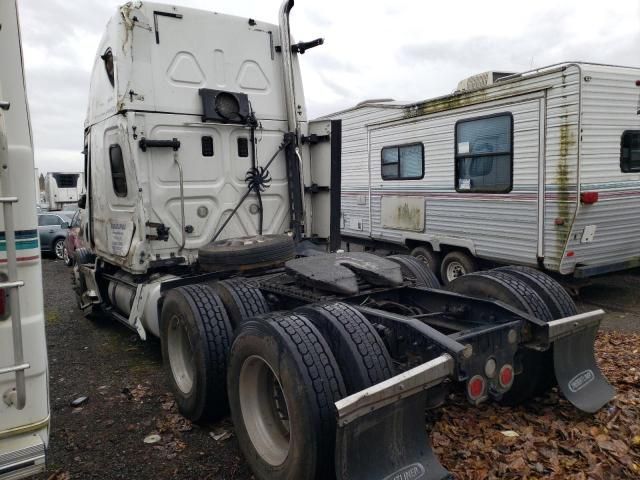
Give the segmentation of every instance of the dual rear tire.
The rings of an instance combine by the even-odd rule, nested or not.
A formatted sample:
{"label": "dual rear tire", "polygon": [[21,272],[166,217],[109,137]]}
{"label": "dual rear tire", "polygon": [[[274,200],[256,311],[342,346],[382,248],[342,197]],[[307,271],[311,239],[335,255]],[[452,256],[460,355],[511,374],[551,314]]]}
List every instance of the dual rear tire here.
{"label": "dual rear tire", "polygon": [[[244,299],[259,299],[253,291],[246,291],[234,282],[219,287],[201,284],[175,288],[165,295],[161,317],[162,350],[170,386],[181,414],[194,421],[220,418],[230,410],[240,447],[257,478],[273,480],[294,478],[321,479],[334,477],[334,466],[336,401],[393,376],[393,364],[385,345],[375,329],[353,306],[338,302],[304,307],[292,312],[268,313],[252,317],[242,316],[238,304],[229,303],[239,291]],[[227,304],[236,309],[234,323]],[[268,307],[257,302],[256,313]]]}
{"label": "dual rear tire", "polygon": [[[544,273],[528,267],[510,266],[487,271],[472,273],[454,280],[447,286],[448,290],[474,297],[501,301],[546,322],[577,314],[577,309],[571,298],[559,283]],[[516,375],[510,390],[502,397],[502,403],[509,405],[521,404],[543,393],[556,384],[553,363],[553,350],[551,348],[543,352],[521,349],[517,355],[522,368],[522,373]]]}

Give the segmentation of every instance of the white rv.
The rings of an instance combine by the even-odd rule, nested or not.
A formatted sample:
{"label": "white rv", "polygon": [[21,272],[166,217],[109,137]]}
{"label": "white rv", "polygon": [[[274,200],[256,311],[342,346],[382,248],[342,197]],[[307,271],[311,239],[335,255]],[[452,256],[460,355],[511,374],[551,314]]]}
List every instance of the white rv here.
{"label": "white rv", "polygon": [[84,174],[80,172],[48,172],[45,178],[45,201],[48,205],[49,210],[54,210],[75,209],[80,196],[84,193]]}
{"label": "white rv", "polygon": [[42,289],[42,278],[36,214],[33,149],[24,79],[16,0],[0,1],[0,163],[3,167],[0,173],[0,202],[2,209],[0,220],[0,479],[16,480],[44,471],[49,432],[48,376]]}
{"label": "white rv", "polygon": [[455,94],[420,102],[370,101],[324,118],[342,119],[342,234],[345,241],[392,249],[409,248],[447,281],[477,268],[477,259],[534,266],[562,274],[584,277],[640,265],[640,68],[580,63],[565,63],[517,74],[489,72],[461,81]]}
{"label": "white rv", "polygon": [[[441,395],[429,393],[447,378],[463,383],[471,403],[512,396],[524,401],[556,377],[564,394],[581,409],[595,412],[611,398],[613,391],[595,365],[591,348],[603,311],[577,315],[570,298],[559,302],[565,292],[539,272],[503,271],[460,278],[449,293],[441,290],[437,279],[421,262],[407,255],[388,259],[372,254],[327,253],[339,247],[340,121],[307,122],[298,56],[322,40],[292,44],[288,23],[293,0],[283,1],[278,25],[222,14],[148,2],[129,2],[110,19],[94,62],[85,130],[87,194],[79,203],[86,208],[84,232],[89,248],[76,249],[74,278],[80,306],[87,310],[99,309],[145,337],[159,337],[169,385],[181,413],[195,422],[231,414],[238,443],[258,480],[309,479],[449,478],[430,450],[422,421],[428,395],[433,405]],[[492,285],[492,299],[487,299],[485,285]],[[584,345],[577,354],[573,342]]]}

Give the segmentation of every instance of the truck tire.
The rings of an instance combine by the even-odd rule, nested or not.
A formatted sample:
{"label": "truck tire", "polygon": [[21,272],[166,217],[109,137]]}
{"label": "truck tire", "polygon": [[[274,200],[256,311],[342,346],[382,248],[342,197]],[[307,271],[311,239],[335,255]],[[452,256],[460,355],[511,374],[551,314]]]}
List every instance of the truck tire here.
{"label": "truck tire", "polygon": [[242,278],[235,278],[233,279],[218,281],[212,285],[222,301],[229,315],[233,327],[236,328],[244,321],[252,317],[264,314],[270,311],[268,304],[261,291],[246,280]]}
{"label": "truck tire", "polygon": [[442,259],[440,254],[433,251],[430,247],[426,246],[418,246],[411,251],[411,256],[416,257],[420,261],[426,265],[429,270],[436,275],[438,275],[440,271],[440,267]]}
{"label": "truck tire", "polygon": [[169,379],[170,388],[174,395],[179,410],[182,415],[193,421],[216,419],[227,414],[228,408],[226,388],[227,360],[233,332],[227,313],[218,295],[206,284],[195,284],[172,289],[166,294],[162,307],[160,325],[160,335],[164,367]]}
{"label": "truck tire", "polygon": [[461,251],[450,251],[444,258],[440,267],[440,274],[442,281],[445,286],[447,285],[457,278],[470,273],[476,272],[478,268],[476,260],[470,255]]}
{"label": "truck tire", "polygon": [[73,266],[74,260],[73,256],[69,254],[69,252],[66,246],[64,246],[63,249],[63,260],[65,264],[65,265],[70,267]]}
{"label": "truck tire", "polygon": [[345,385],[348,396],[390,378],[393,374],[393,363],[384,343],[375,329],[362,314],[350,305],[339,302],[300,307],[295,311],[308,319],[316,326],[327,342],[339,365]]}
{"label": "truck tire", "polygon": [[74,261],[75,265],[94,264],[96,258],[95,254],[91,252],[88,248],[82,247],[75,250],[74,255]]}
{"label": "truck tire", "polygon": [[253,236],[222,240],[210,243],[198,250],[198,260],[201,267],[204,271],[227,270],[245,270],[252,267],[269,266],[284,262],[294,257],[295,249],[293,238],[288,235],[272,235]]}
{"label": "truck tire", "polygon": [[506,266],[495,269],[498,271],[504,271],[517,277],[529,284],[542,298],[548,306],[552,313],[553,319],[557,319],[575,315],[578,313],[577,308],[573,300],[566,290],[554,279],[548,275],[536,269],[524,266]]}
{"label": "truck tire", "polygon": [[345,388],[337,362],[322,335],[308,319],[294,313],[280,312],[257,319],[251,319],[241,325],[231,348],[228,376],[228,388],[232,419],[239,445],[253,473],[259,480],[279,480],[302,479],[316,480],[335,478],[334,457],[336,426],[335,402],[344,397]]}
{"label": "truck tire", "polygon": [[[521,310],[543,321],[549,321],[553,318],[548,307],[534,289],[518,278],[507,273],[493,270],[494,271],[479,272],[459,277],[449,284],[448,290],[474,297],[498,300]],[[548,366],[545,362],[545,352],[536,352],[531,350],[521,349],[518,354],[523,367],[523,372],[515,377],[510,390],[504,394],[501,403],[508,405],[515,405],[523,403],[535,396],[548,382]]]}
{"label": "truck tire", "polygon": [[435,273],[422,261],[411,255],[405,255],[399,254],[386,257],[400,265],[403,275],[406,280],[411,280],[416,284],[414,286],[432,288],[441,288],[441,285]]}
{"label": "truck tire", "polygon": [[[520,278],[535,289],[549,307],[553,319],[559,319],[575,315],[579,312],[573,300],[569,294],[558,282],[548,275],[538,270],[524,266],[506,266],[498,269]],[[538,394],[543,394],[557,384],[553,359],[553,344],[550,349],[542,353],[545,372],[536,392]]]}

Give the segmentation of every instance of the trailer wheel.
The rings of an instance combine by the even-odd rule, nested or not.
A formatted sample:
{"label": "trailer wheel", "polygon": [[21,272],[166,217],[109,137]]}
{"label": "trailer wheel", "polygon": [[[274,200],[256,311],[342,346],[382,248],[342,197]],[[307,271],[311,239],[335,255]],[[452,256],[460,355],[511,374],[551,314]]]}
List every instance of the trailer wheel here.
{"label": "trailer wheel", "polygon": [[435,273],[422,261],[411,255],[393,255],[386,257],[400,265],[403,275],[405,279],[413,280],[416,286],[431,288],[441,288],[441,285]]}
{"label": "trailer wheel", "polygon": [[268,304],[261,291],[246,280],[241,278],[223,280],[212,284],[226,308],[234,328],[236,328],[244,321],[252,317],[264,314],[270,311]]}
{"label": "trailer wheel", "polygon": [[296,310],[310,320],[318,329],[329,345],[339,365],[348,395],[358,392],[391,377],[393,372],[393,363],[384,343],[375,329],[367,319],[358,311],[348,304],[337,302],[332,303],[302,307]]}
{"label": "trailer wheel", "polygon": [[[549,322],[552,318],[551,311],[536,291],[523,281],[509,273],[493,270],[463,276],[450,283],[447,289],[459,293],[479,298],[485,298],[497,300],[524,311],[541,320]],[[549,374],[545,359],[546,352],[537,352],[530,350],[522,350],[518,352],[523,368],[523,372],[515,377],[510,390],[504,394],[501,403],[508,405],[515,405],[520,404],[528,400],[538,393],[548,382],[547,378]]]}
{"label": "trailer wheel", "polygon": [[444,258],[440,267],[440,275],[444,285],[447,285],[457,278],[477,271],[478,269],[477,263],[473,257],[461,251],[450,251]]}
{"label": "trailer wheel", "polygon": [[441,255],[438,253],[433,251],[430,247],[424,246],[418,246],[411,251],[411,256],[415,257],[419,260],[426,265],[429,270],[436,275],[439,274],[441,262]]}
{"label": "trailer wheel", "polygon": [[531,286],[542,298],[548,306],[552,313],[553,319],[557,319],[575,315],[578,313],[576,305],[571,297],[561,284],[548,275],[536,269],[524,266],[507,266],[496,269],[498,271],[504,271],[521,279]]}
{"label": "trailer wheel", "polygon": [[336,426],[334,403],[344,396],[345,389],[337,363],[329,347],[320,333],[309,320],[298,314],[281,312],[258,319],[251,319],[241,325],[232,346],[229,360],[228,387],[231,414],[240,447],[255,476],[262,480],[321,479],[334,477],[334,457]]}
{"label": "trailer wheel", "polygon": [[227,359],[233,332],[228,316],[220,298],[209,286],[202,284],[195,284],[171,289],[164,298],[161,315],[160,332],[163,359],[170,386],[181,414],[193,421],[218,418],[228,412],[226,388]]}

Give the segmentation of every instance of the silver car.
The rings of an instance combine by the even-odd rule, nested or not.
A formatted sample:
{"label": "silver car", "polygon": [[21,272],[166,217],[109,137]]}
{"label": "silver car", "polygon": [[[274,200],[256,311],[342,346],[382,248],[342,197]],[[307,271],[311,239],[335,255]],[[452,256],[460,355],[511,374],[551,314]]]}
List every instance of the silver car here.
{"label": "silver car", "polygon": [[68,234],[69,227],[71,222],[71,217],[65,212],[48,212],[38,214],[38,229],[41,251],[54,253],[57,259],[62,259],[64,250],[64,241]]}

